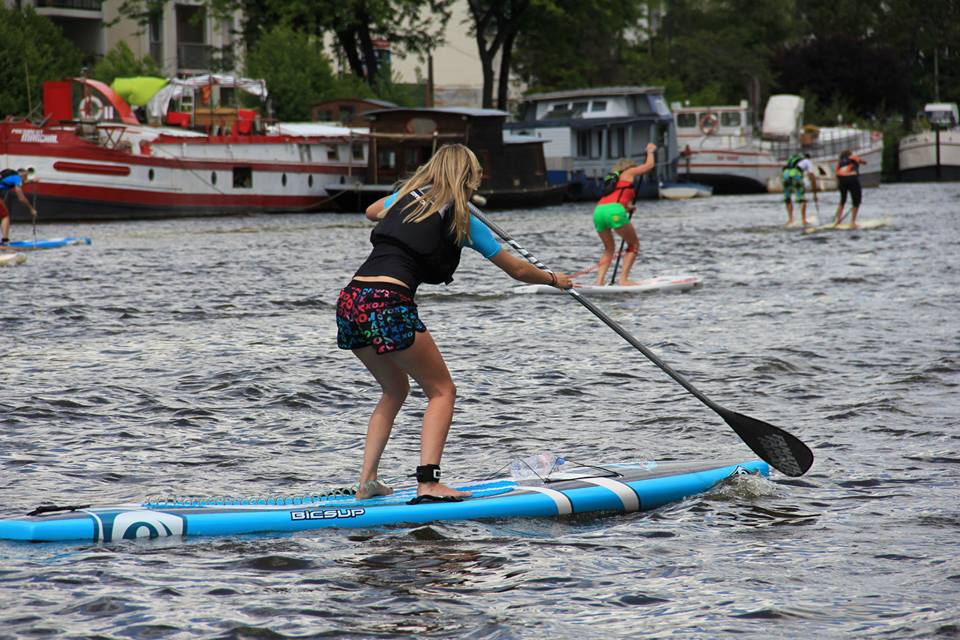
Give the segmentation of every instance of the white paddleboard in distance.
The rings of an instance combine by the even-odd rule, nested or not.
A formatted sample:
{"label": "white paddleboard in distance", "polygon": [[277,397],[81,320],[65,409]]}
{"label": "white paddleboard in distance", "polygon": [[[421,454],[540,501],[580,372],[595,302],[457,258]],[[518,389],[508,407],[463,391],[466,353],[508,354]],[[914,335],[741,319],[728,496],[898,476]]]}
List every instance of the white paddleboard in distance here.
{"label": "white paddleboard in distance", "polygon": [[842,223],[838,225],[832,223],[824,225],[809,227],[803,229],[804,233],[811,233],[831,231],[848,231],[867,230],[881,228],[887,226],[890,222],[889,218],[859,221],[855,227],[848,223]]}
{"label": "white paddleboard in distance", "polygon": [[[626,295],[643,293],[687,291],[702,286],[703,282],[699,276],[691,274],[679,274],[675,275],[663,275],[637,281],[639,283],[630,286],[612,285],[599,286],[595,285],[575,285],[575,290],[582,294],[591,296],[606,295]],[[557,288],[547,285],[525,285],[513,288],[513,292],[519,294],[559,294],[564,292]]]}
{"label": "white paddleboard in distance", "polygon": [[24,254],[16,252],[0,253],[0,266],[11,266],[24,263],[26,261],[26,257]]}

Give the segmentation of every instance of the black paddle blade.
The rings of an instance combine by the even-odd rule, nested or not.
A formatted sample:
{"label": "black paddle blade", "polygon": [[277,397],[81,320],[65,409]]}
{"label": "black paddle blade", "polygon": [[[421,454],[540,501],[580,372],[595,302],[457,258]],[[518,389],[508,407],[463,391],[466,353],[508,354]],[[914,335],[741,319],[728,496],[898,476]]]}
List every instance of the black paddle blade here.
{"label": "black paddle blade", "polygon": [[718,412],[728,424],[754,452],[776,469],[788,476],[797,477],[806,473],[813,464],[814,456],[811,450],[800,440],[784,430],[757,419],[720,407]]}

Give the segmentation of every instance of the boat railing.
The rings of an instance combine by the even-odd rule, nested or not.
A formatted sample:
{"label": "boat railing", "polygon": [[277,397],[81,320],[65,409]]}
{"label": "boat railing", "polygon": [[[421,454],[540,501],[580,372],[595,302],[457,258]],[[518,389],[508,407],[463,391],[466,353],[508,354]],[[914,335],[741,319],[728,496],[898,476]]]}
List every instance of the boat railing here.
{"label": "boat railing", "polygon": [[806,145],[794,141],[786,142],[766,141],[763,146],[779,161],[785,161],[792,155],[798,153],[808,153],[813,157],[819,158],[826,157],[837,157],[843,151],[848,149],[853,151],[867,149],[877,142],[873,131],[855,129],[830,131],[828,135],[823,133],[810,144]]}

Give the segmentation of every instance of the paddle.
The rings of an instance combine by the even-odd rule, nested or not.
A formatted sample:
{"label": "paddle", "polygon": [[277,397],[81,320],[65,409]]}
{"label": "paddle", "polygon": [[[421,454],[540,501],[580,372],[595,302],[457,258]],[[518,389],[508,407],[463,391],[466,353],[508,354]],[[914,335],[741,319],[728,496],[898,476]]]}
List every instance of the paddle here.
{"label": "paddle", "polygon": [[[36,248],[37,242],[36,221],[38,213],[34,213],[32,217],[32,223],[33,239],[34,245]],[[34,212],[37,212],[36,206],[37,192],[35,187],[33,195],[33,208]]]}
{"label": "paddle", "polygon": [[[616,322],[573,288],[565,291],[612,329],[699,400],[719,415],[757,455],[784,474],[795,477],[803,475],[812,465],[814,457],[810,449],[800,440],[784,430],[757,419],[726,409],[708,398]],[[548,270],[546,266],[520,245],[508,234],[474,206],[469,205],[473,214],[529,262],[541,269]]]}
{"label": "paddle", "polygon": [[[621,256],[623,253],[625,243],[625,239],[622,237],[620,248],[617,254],[611,278],[609,284],[611,287],[615,284],[617,272]],[[628,223],[632,223],[632,216],[635,210],[631,209],[628,215]]]}

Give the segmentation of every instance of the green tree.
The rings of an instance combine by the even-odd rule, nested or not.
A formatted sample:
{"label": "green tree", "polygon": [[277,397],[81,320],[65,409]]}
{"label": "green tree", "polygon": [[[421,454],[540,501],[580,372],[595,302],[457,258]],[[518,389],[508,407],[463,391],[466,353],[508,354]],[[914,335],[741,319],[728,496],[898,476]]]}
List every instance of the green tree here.
{"label": "green tree", "polygon": [[639,46],[640,31],[639,26],[645,5],[635,2],[612,2],[608,0],[537,0],[537,5],[530,13],[530,20],[518,36],[515,56],[516,70],[531,90],[553,90],[622,84],[649,84],[648,78],[653,74],[650,58]]}
{"label": "green tree", "polygon": [[121,41],[96,64],[91,73],[92,77],[109,85],[118,77],[145,76],[162,76],[162,71],[149,55],[138,60],[132,50],[125,42]]}
{"label": "green tree", "polygon": [[0,115],[26,115],[42,104],[42,83],[48,80],[57,80],[79,73],[83,54],[65,37],[57,26],[47,18],[37,15],[31,6],[21,10],[10,9],[0,5],[0,55],[6,61],[0,68]]}
{"label": "green tree", "polygon": [[277,26],[260,35],[256,46],[247,57],[247,74],[252,77],[265,79],[277,117],[282,120],[309,120],[311,106],[318,101],[335,97],[340,87],[333,74],[330,63],[317,39],[286,26]]}

